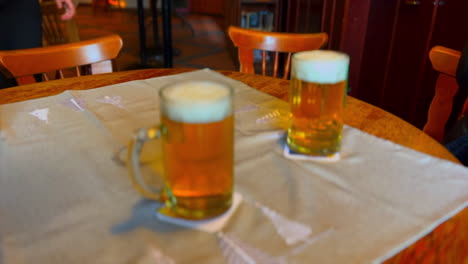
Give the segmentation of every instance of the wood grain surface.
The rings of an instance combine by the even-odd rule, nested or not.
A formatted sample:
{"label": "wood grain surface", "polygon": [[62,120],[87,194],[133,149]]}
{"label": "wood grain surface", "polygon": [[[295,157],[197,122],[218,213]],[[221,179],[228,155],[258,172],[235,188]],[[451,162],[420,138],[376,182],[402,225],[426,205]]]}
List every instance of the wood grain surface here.
{"label": "wood grain surface", "polygon": [[[352,97],[348,97],[345,113],[345,123],[366,132],[382,138],[390,140],[396,143],[436,157],[459,163],[455,157],[436,141],[415,127],[393,115],[378,108]],[[464,210],[436,228],[435,230],[384,263],[468,263],[468,208]],[[81,90],[95,88],[128,81],[170,75],[190,71],[194,69],[149,69],[79,77],[26,85],[0,90],[0,104],[12,103],[37,98],[58,94],[66,90]],[[283,100],[288,101],[289,81],[268,77],[244,73],[227,71],[219,71],[224,75],[242,82],[258,90],[269,94]]]}

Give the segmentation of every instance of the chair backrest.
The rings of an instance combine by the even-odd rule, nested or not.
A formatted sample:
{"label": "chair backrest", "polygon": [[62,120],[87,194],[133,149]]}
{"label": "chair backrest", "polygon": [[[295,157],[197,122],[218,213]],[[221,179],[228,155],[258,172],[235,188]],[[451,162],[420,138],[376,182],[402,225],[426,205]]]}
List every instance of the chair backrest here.
{"label": "chair backrest", "polygon": [[279,52],[287,53],[287,57],[285,62],[284,69],[283,79],[287,79],[289,75],[291,58],[292,53],[302,51],[320,49],[328,39],[327,33],[296,34],[298,33],[283,33],[267,32],[245,29],[233,26],[230,26],[228,30],[229,35],[234,44],[238,48],[240,67],[240,72],[251,73],[255,73],[254,66],[254,50],[261,50],[262,60],[262,75],[266,75],[266,70],[267,52],[274,52],[274,63],[272,71],[273,78],[278,76],[279,60]]}
{"label": "chair backrest", "polygon": [[78,27],[75,19],[73,18],[65,21],[61,20],[60,16],[64,13],[65,9],[58,9],[56,1],[52,0],[43,0],[40,4],[41,8],[42,22],[43,40],[44,46],[62,44],[80,41]]}
{"label": "chair backrest", "polygon": [[465,104],[464,109],[461,113],[452,113],[452,110],[454,97],[458,89],[458,85],[455,78],[458,64],[461,56],[461,52],[440,46],[435,46],[429,51],[429,56],[433,69],[440,73],[436,82],[435,93],[429,108],[427,121],[423,129],[423,131],[435,139],[441,142],[444,136],[446,124],[452,114],[457,117],[468,109],[468,100]]}
{"label": "chair backrest", "polygon": [[74,74],[78,76],[82,75],[80,66],[87,65],[91,65],[91,71],[89,74],[112,72],[113,69],[112,60],[117,57],[122,47],[122,40],[120,36],[115,34],[100,38],[65,44],[38,48],[4,51],[0,51],[0,68],[6,76],[11,76],[15,78],[19,85],[37,82],[33,75],[38,74],[42,74],[43,80],[48,82],[49,78],[46,73],[57,71],[59,78],[64,78],[64,69],[74,68]]}

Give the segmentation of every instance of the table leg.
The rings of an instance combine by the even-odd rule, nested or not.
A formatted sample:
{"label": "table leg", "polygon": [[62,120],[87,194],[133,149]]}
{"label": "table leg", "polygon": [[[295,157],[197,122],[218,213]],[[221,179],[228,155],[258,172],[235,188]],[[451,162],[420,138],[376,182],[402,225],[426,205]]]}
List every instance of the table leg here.
{"label": "table leg", "polygon": [[154,45],[157,51],[158,50],[159,52],[160,48],[159,31],[158,22],[158,13],[157,6],[158,0],[154,0],[152,1],[151,2],[152,18],[153,26],[153,33]]}
{"label": "table leg", "polygon": [[143,1],[144,0],[138,0],[137,2],[138,14],[139,34],[140,47],[140,51],[141,65],[147,65],[146,46],[146,40],[145,21]]}
{"label": "table leg", "polygon": [[173,56],[172,43],[172,39],[171,16],[171,11],[172,0],[163,0],[162,3],[163,26],[163,31],[164,53],[164,66],[167,68],[172,68],[173,64],[172,58]]}

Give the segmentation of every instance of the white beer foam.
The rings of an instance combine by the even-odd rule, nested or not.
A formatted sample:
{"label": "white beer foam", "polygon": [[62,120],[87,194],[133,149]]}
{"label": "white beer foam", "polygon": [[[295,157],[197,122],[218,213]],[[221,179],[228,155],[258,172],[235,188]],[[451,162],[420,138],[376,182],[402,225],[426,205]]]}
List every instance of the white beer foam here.
{"label": "white beer foam", "polygon": [[232,113],[230,92],[230,88],[224,84],[207,81],[192,81],[175,84],[162,90],[162,96],[165,98],[164,105],[162,105],[164,113],[172,120],[180,122],[191,123],[207,123],[221,121]]}
{"label": "white beer foam", "polygon": [[343,53],[327,50],[315,50],[311,51],[299,52],[293,55],[292,74],[298,79],[304,81],[322,84],[334,84],[346,80],[348,76],[349,62],[349,56]]}

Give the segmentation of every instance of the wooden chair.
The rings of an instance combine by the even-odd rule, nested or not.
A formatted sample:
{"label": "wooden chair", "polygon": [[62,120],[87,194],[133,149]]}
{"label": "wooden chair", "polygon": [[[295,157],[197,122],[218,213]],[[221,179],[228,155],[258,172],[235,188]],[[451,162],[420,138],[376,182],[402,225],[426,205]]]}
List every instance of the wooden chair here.
{"label": "wooden chair", "polygon": [[42,0],[40,4],[41,8],[42,21],[43,41],[44,46],[54,45],[80,41],[78,27],[75,19],[73,18],[69,20],[63,21],[61,20],[60,16],[64,13],[64,9],[58,9],[56,1],[52,0]]}
{"label": "wooden chair", "polygon": [[327,41],[328,37],[326,33],[301,34],[289,33],[283,33],[265,32],[240,28],[233,26],[229,26],[228,33],[235,46],[238,47],[240,67],[240,72],[251,73],[255,73],[254,66],[254,50],[262,50],[262,75],[266,75],[266,69],[267,51],[274,52],[273,78],[278,76],[279,52],[283,52],[288,53],[284,68],[284,72],[283,79],[287,79],[289,75],[291,57],[292,53],[302,51],[319,49]]}
{"label": "wooden chair", "polygon": [[429,51],[429,56],[433,69],[440,73],[436,82],[435,90],[435,94],[432,100],[429,108],[427,121],[423,129],[423,131],[435,139],[441,142],[444,137],[446,124],[453,114],[456,118],[468,111],[468,101],[465,102],[462,112],[452,113],[454,97],[458,89],[458,85],[455,78],[458,64],[461,56],[461,52],[440,46],[435,46]]}
{"label": "wooden chair", "polygon": [[79,66],[92,64],[89,74],[112,72],[113,69],[112,60],[117,57],[122,47],[122,38],[115,34],[95,39],[78,42],[39,48],[5,51],[0,51],[0,68],[7,77],[14,77],[20,86],[21,85],[36,82],[34,75],[41,74],[44,81],[49,81],[48,73],[57,71],[60,78],[64,78],[64,69],[74,68],[74,73],[77,76],[83,75]]}

